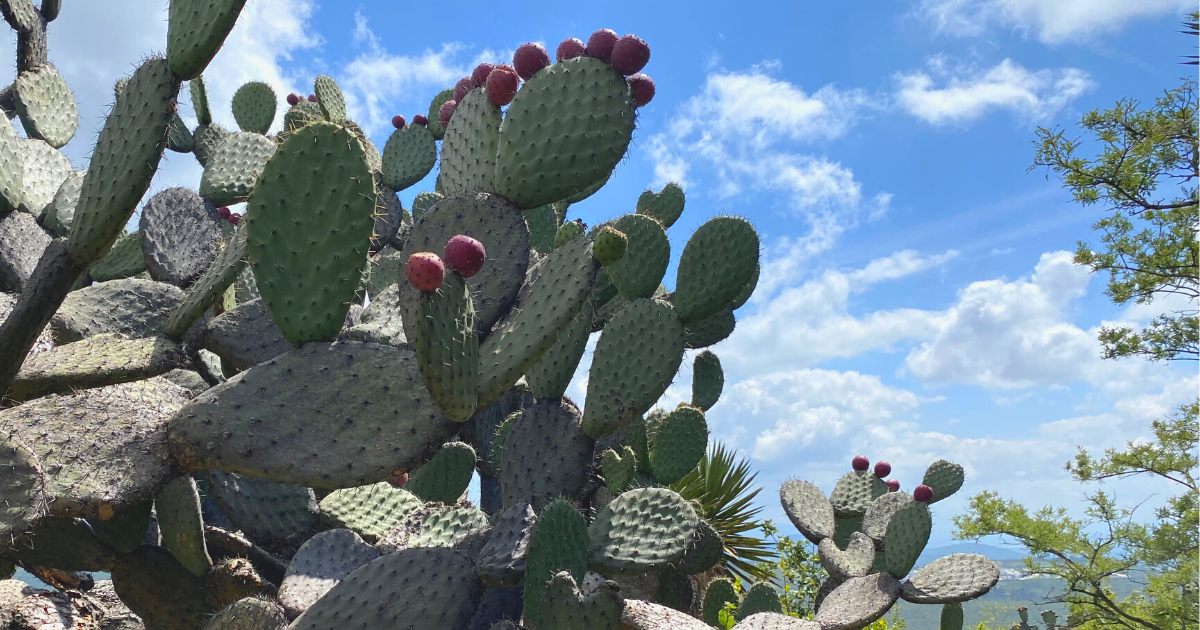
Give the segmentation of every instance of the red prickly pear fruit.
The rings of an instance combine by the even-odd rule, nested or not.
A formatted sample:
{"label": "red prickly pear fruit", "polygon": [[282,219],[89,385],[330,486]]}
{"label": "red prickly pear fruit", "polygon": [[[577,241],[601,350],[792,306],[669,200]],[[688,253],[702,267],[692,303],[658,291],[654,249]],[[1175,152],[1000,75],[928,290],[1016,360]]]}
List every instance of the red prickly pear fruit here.
{"label": "red prickly pear fruit", "polygon": [[482,243],[468,236],[459,234],[450,238],[445,247],[445,261],[465,278],[469,278],[475,275],[482,267],[486,259],[486,251]]}
{"label": "red prickly pear fruit", "polygon": [[390,475],[387,481],[393,486],[399,488],[403,488],[407,483],[409,479],[409,475],[407,471],[403,471],[399,469],[394,469],[391,476]]}
{"label": "red prickly pear fruit", "polygon": [[634,102],[636,107],[642,107],[649,103],[655,95],[656,89],[654,81],[648,76],[641,73],[628,77],[627,82],[630,87]]}
{"label": "red prickly pear fruit", "polygon": [[444,128],[448,124],[456,109],[458,103],[454,100],[448,100],[440,106],[438,114],[438,120]]}
{"label": "red prickly pear fruit", "polygon": [[471,88],[484,87],[488,77],[494,68],[495,66],[490,63],[484,62],[477,65],[474,69],[471,75]]}
{"label": "red prickly pear fruit", "polygon": [[423,114],[415,114],[412,121],[412,124],[424,127],[428,124],[428,118]]}
{"label": "red prickly pear fruit", "polygon": [[436,254],[429,252],[421,252],[410,255],[406,267],[406,275],[411,285],[421,291],[433,291],[440,287],[444,277],[445,270],[443,262]]}
{"label": "red prickly pear fruit", "polygon": [[315,94],[312,94],[308,95],[307,100],[310,102],[316,102],[316,96]]}
{"label": "red prickly pear fruit", "polygon": [[645,67],[650,58],[650,47],[645,41],[635,35],[629,34],[620,37],[613,48],[610,63],[614,69],[623,75],[628,76],[638,73]]}
{"label": "red prickly pear fruit", "polygon": [[895,492],[899,491],[900,487],[899,481],[894,479],[886,480],[886,484],[890,492]]}
{"label": "red prickly pear fruit", "polygon": [[883,478],[890,474],[892,467],[887,461],[878,461],[874,467],[874,473],[878,478]]}
{"label": "red prickly pear fruit", "polygon": [[862,455],[857,455],[852,460],[852,466],[855,471],[866,471],[870,466],[869,459]]}
{"label": "red prickly pear fruit", "polygon": [[229,219],[230,223],[236,226],[239,224],[242,215],[238,213],[231,213]]}
{"label": "red prickly pear fruit", "polygon": [[611,29],[599,29],[591,34],[587,42],[586,49],[587,56],[599,59],[607,63],[610,60],[614,46],[618,40],[618,35]]}
{"label": "red prickly pear fruit", "polygon": [[487,79],[485,89],[488,100],[499,108],[508,105],[514,98],[519,86],[519,78],[515,70],[506,63],[495,67]]}
{"label": "red prickly pear fruit", "polygon": [[556,57],[558,61],[562,61],[582,56],[586,53],[586,48],[583,42],[577,38],[566,38],[558,46],[556,50]]}
{"label": "red prickly pear fruit", "polygon": [[539,70],[549,65],[549,54],[541,44],[534,42],[529,42],[519,46],[514,53],[513,66],[520,78],[527,81]]}
{"label": "red prickly pear fruit", "polygon": [[287,97],[287,102],[289,106],[293,106],[297,105],[301,98],[295,93],[290,93]]}
{"label": "red prickly pear fruit", "polygon": [[405,118],[401,115],[395,115],[392,119],[392,125],[398,130],[403,128],[406,123]]}
{"label": "red prickly pear fruit", "polygon": [[933,496],[933,491],[931,487],[921,484],[916,487],[913,492],[913,498],[917,501],[924,503],[931,503]]}
{"label": "red prickly pear fruit", "polygon": [[231,215],[231,210],[227,207],[222,207],[218,209],[218,213],[221,218],[228,220]]}
{"label": "red prickly pear fruit", "polygon": [[466,95],[471,90],[471,76],[465,76],[456,83],[454,90],[454,100],[457,102],[461,102]]}

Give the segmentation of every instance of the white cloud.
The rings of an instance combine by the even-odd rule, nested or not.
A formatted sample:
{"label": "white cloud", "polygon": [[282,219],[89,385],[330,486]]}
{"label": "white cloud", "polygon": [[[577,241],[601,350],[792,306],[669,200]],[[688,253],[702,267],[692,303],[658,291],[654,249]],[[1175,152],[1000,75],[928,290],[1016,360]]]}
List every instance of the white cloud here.
{"label": "white cloud", "polygon": [[911,114],[931,124],[940,125],[965,123],[997,110],[1009,110],[1024,119],[1038,121],[1051,117],[1093,86],[1088,74],[1076,68],[1031,71],[1010,59],[1006,59],[990,69],[982,70],[969,65],[957,65],[942,57],[934,57],[929,63],[929,72],[917,71],[896,74],[898,85],[897,100],[902,107]]}
{"label": "white cloud", "polygon": [[[828,249],[838,235],[865,214],[878,219],[886,210],[891,196],[883,193],[867,198],[850,168],[828,158],[809,153],[800,146],[831,141],[844,135],[873,103],[862,89],[841,90],[830,84],[809,95],[794,84],[772,77],[780,64],[772,61],[739,73],[719,69],[709,74],[701,92],[684,103],[662,132],[649,138],[649,155],[654,163],[657,186],[671,180],[693,184],[690,190],[702,190],[706,182],[714,182],[708,193],[723,199],[749,191],[781,194],[789,212],[806,220],[810,233],[801,239],[806,250],[817,252]],[[703,169],[704,175],[694,178],[693,170]]]}
{"label": "white cloud", "polygon": [[1103,33],[1116,32],[1133,20],[1175,14],[1181,17],[1196,7],[1194,0],[921,0],[918,12],[934,23],[939,31],[960,36],[973,36],[982,34],[993,24],[1033,34],[1042,42],[1050,44],[1084,41]]}

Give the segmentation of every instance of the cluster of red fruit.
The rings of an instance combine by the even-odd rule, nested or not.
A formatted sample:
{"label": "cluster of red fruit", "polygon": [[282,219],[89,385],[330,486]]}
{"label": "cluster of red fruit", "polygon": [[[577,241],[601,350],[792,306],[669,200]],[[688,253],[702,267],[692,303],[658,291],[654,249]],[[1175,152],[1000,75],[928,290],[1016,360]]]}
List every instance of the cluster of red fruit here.
{"label": "cluster of red fruit", "polygon": [[[291,106],[297,105],[300,101],[305,99],[305,97],[294,93],[290,93],[287,97],[287,103]],[[312,102],[316,102],[316,98],[315,94],[308,95],[306,100]]]}
{"label": "cluster of red fruit", "polygon": [[[922,484],[916,487],[913,492],[913,498],[918,501],[926,503],[931,502],[933,495],[932,487]],[[852,466],[855,471],[864,471],[870,468],[870,463],[868,458],[862,455],[856,455],[852,461]],[[885,461],[880,461],[875,464],[874,470],[874,474],[881,479],[887,476],[891,471],[891,465]],[[886,481],[889,491],[894,492],[898,491],[900,486],[898,480],[892,479]]]}
{"label": "cluster of red fruit", "polygon": [[[627,79],[636,106],[641,107],[650,102],[655,94],[655,84],[649,76],[640,73],[650,59],[650,46],[636,35],[629,34],[619,37],[612,29],[600,29],[593,33],[586,44],[577,38],[567,38],[560,43],[556,51],[556,60],[560,61],[585,56],[596,58],[608,63]],[[458,104],[471,89],[483,87],[489,101],[498,107],[506,106],[514,99],[521,80],[528,80],[540,70],[550,64],[548,52],[540,43],[531,42],[520,45],[515,51],[512,64],[500,64],[480,63],[470,75],[462,78],[455,85],[454,98],[442,104],[438,113],[439,122],[444,126],[448,124]]]}
{"label": "cluster of red fruit", "polygon": [[[464,278],[470,278],[480,271],[486,259],[486,252],[482,242],[465,235],[456,235],[448,240],[445,247],[445,261]],[[444,278],[445,268],[442,258],[431,252],[417,252],[409,257],[406,268],[406,275],[411,285],[421,291],[433,291],[439,288]]]}
{"label": "cluster of red fruit", "polygon": [[[424,127],[427,125],[428,121],[426,116],[422,114],[415,114],[413,117],[412,124]],[[405,118],[401,115],[395,115],[392,119],[392,125],[398,130],[403,128],[406,124]]]}
{"label": "cluster of red fruit", "polygon": [[239,224],[241,218],[241,214],[231,212],[228,207],[222,207],[218,209],[218,213],[221,219],[225,220],[235,226]]}

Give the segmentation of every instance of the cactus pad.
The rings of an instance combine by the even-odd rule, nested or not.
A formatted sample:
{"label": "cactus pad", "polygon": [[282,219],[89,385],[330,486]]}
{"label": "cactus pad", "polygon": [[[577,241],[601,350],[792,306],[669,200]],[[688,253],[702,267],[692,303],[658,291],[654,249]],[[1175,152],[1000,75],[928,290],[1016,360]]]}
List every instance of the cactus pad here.
{"label": "cactus pad", "polygon": [[195,480],[190,476],[182,475],[169,483],[158,492],[155,499],[155,509],[158,524],[162,537],[162,546],[168,549],[180,564],[194,575],[202,577],[213,564],[206,549],[203,530],[204,526],[200,508],[200,498]]}
{"label": "cactus pad", "polygon": [[21,144],[13,128],[10,124],[8,128],[0,129],[0,214],[16,210],[23,200],[23,185],[24,169],[21,156]]}
{"label": "cactus pad", "polygon": [[[429,398],[418,378],[415,357],[411,350],[361,342],[342,342],[335,344],[311,343],[242,373],[197,397],[176,415],[171,424],[172,452],[180,463],[193,470],[220,469],[282,482],[329,489],[363,485],[387,479],[395,469],[408,470],[427,458],[455,429]],[[346,413],[329,414],[335,408]]]}
{"label": "cactus pad", "polygon": [[489,527],[488,516],[476,507],[464,507],[447,510],[434,510],[421,521],[421,532],[408,540],[408,547],[456,547],[473,533],[484,531]]}
{"label": "cactus pad", "polygon": [[234,25],[246,0],[206,0],[202,1],[175,1],[170,4],[168,28],[168,43],[167,54],[172,72],[183,80],[190,80],[199,77],[220,48]]}
{"label": "cactus pad", "polygon": [[223,138],[212,153],[207,157],[200,185],[200,193],[216,204],[224,206],[245,201],[253,191],[268,162],[277,150],[275,142],[258,133],[242,131],[231,134]]}
{"label": "cactus pad", "polygon": [[5,540],[10,540],[27,530],[34,520],[40,516],[45,508],[45,478],[36,454],[13,435],[6,435],[0,445],[0,488],[7,500],[0,504],[0,536]]}
{"label": "cactus pad", "polygon": [[965,602],[984,595],[994,587],[1000,577],[999,568],[994,562],[982,555],[960,553],[939,558],[917,570],[903,585],[900,596],[907,602],[926,604],[943,604]]}
{"label": "cactus pad", "polygon": [[773,612],[761,612],[747,617],[733,627],[739,630],[823,630],[821,625],[810,620],[797,618]]}
{"label": "cactus pad", "polygon": [[579,412],[572,403],[564,399],[541,401],[525,409],[515,419],[504,441],[503,452],[503,463],[500,467],[500,484],[503,505],[510,506],[522,501],[531,503],[536,510],[556,497],[581,498],[585,494],[588,481],[588,467],[592,458],[594,447],[592,441],[581,432]]}
{"label": "cactus pad", "polygon": [[114,244],[107,254],[89,270],[89,275],[94,282],[106,282],[111,280],[128,278],[136,276],[147,270],[145,260],[142,251],[142,233],[139,231],[122,236]]}
{"label": "cactus pad", "polygon": [[724,548],[722,536],[705,519],[700,519],[695,537],[682,558],[673,568],[683,575],[695,575],[703,572],[717,565],[724,556]]}
{"label": "cactus pad", "polygon": [[839,586],[825,598],[813,620],[819,623],[823,630],[855,630],[866,627],[883,616],[899,597],[900,585],[894,576],[884,573],[850,579]]}
{"label": "cactus pad", "polygon": [[130,554],[122,556],[112,569],[112,585],[121,601],[150,627],[171,629],[180,628],[202,628],[215,610],[207,601],[203,579],[188,572],[165,548],[143,545]]}
{"label": "cactus pad", "polygon": [[589,375],[583,430],[594,440],[614,433],[651,408],[666,390],[673,379],[682,360],[684,345],[684,330],[674,310],[668,303],[642,298],[631,302],[608,322],[596,346]]}
{"label": "cactus pad", "polygon": [[930,503],[934,503],[950,496],[960,489],[965,479],[964,471],[961,465],[944,460],[938,460],[929,466],[924,474],[922,483],[933,489],[933,497]]}
{"label": "cactus pad", "polygon": [[335,123],[341,123],[346,120],[346,111],[344,95],[333,78],[327,75],[319,75],[314,82],[314,92],[319,106],[326,120]]}
{"label": "cactus pad", "polygon": [[963,626],[963,609],[960,603],[949,603],[943,605],[940,617],[940,630],[962,630]]}
{"label": "cactus pad", "polygon": [[77,342],[54,348],[49,351],[27,359],[8,390],[8,397],[17,401],[30,399],[53,393],[63,393],[141,380],[165,373],[188,364],[185,354],[176,342],[164,337],[153,337],[141,339],[129,339],[110,333],[94,336]]}
{"label": "cactus pad", "polygon": [[931,533],[932,524],[930,512],[925,504],[914,501],[894,513],[890,519],[884,539],[884,552],[882,559],[877,559],[876,567],[896,577],[901,578],[908,574],[924,549]]}
{"label": "cactus pad", "polygon": [[651,190],[646,190],[639,196],[636,207],[637,214],[651,217],[661,224],[662,228],[670,228],[682,214],[685,206],[685,194],[683,188],[675,182],[670,182],[664,186],[660,192],[655,193]]}
{"label": "cactus pad", "polygon": [[651,297],[659,287],[670,261],[670,243],[661,224],[652,218],[637,214],[623,216],[607,224],[626,235],[628,239],[625,255],[608,269],[609,278],[621,295],[627,298]]}
{"label": "cactus pad", "polygon": [[[57,236],[69,236],[75,208],[78,203],[81,188],[85,173],[81,171],[76,171],[66,178],[62,183],[51,201],[45,208],[42,218],[43,225]],[[0,189],[0,195],[4,191]],[[0,151],[4,150],[0,146]]]}
{"label": "cactus pad", "polygon": [[415,221],[441,201],[444,197],[441,193],[433,192],[422,192],[415,195],[412,205],[412,212],[413,220]]}
{"label": "cactus pad", "polygon": [[444,137],[445,129],[441,124],[439,120],[439,112],[442,105],[447,101],[454,99],[454,88],[448,88],[435,95],[430,104],[427,117],[427,127],[433,135],[436,140],[442,140]]}
{"label": "cactus pad", "polygon": [[725,604],[730,603],[737,604],[739,599],[732,580],[728,578],[718,578],[709,583],[702,602],[702,617],[707,624],[716,627],[720,627],[719,612],[725,609]]}
{"label": "cactus pad", "polygon": [[382,156],[382,175],[384,184],[397,191],[406,189],[424,178],[436,164],[438,155],[434,136],[429,128],[413,124],[406,126],[393,132],[385,144]]}
{"label": "cactus pad", "polygon": [[49,516],[42,516],[24,535],[5,541],[6,546],[12,547],[4,552],[7,557],[25,566],[37,566],[67,571],[109,571],[118,557],[114,550],[97,537],[87,521],[83,519]]}
{"label": "cactus pad", "polygon": [[872,501],[888,492],[886,483],[870,471],[855,471],[844,474],[839,480],[830,496],[830,501],[838,518],[861,518]]}
{"label": "cactus pad", "polygon": [[443,140],[438,181],[444,194],[464,193],[477,191],[496,192],[496,157],[502,117],[500,109],[488,100],[483,89],[472,89],[458,104],[454,114],[447,126]]}
{"label": "cactus pad", "polygon": [[753,275],[758,265],[759,241],[758,234],[749,222],[741,218],[726,216],[710,219],[694,232],[684,249],[678,267],[674,300],[681,321],[686,325],[702,321],[730,305]]}
{"label": "cactus pad", "polygon": [[29,282],[45,249],[49,246],[52,238],[37,222],[33,215],[23,212],[12,212],[0,218],[0,291],[20,293]]}
{"label": "cactus pad", "polygon": [[80,199],[75,211],[68,246],[69,257],[77,264],[87,266],[102,256],[119,234],[147,189],[156,170],[166,143],[168,127],[175,111],[175,100],[179,87],[179,78],[171,73],[164,58],[148,58],[134,73],[125,91],[113,106],[98,137],[81,190]]}
{"label": "cactus pad", "polygon": [[651,439],[649,456],[652,473],[657,482],[664,485],[669,485],[678,481],[694,469],[703,457],[708,443],[708,429],[704,414],[699,408],[681,405],[660,421]]}
{"label": "cactus pad", "polygon": [[232,113],[239,127],[244,131],[265,134],[269,131],[276,115],[277,99],[273,89],[266,83],[256,81],[243,84],[234,94],[231,105]]}
{"label": "cactus pad", "polygon": [[333,529],[316,534],[301,546],[292,558],[278,591],[279,600],[290,618],[296,618],[356,569],[380,557],[380,551],[365,542],[353,531],[346,529]]}
{"label": "cactus pad", "polygon": [[361,630],[384,630],[401,627],[461,629],[471,617],[482,594],[482,586],[474,575],[474,568],[469,558],[454,549],[440,547],[407,549],[382,556],[354,571],[314,604],[290,626],[291,630],[326,630],[331,627],[340,627],[351,621]]}
{"label": "cactus pad", "polygon": [[68,159],[58,150],[42,140],[35,138],[27,138],[20,141],[21,158],[20,163],[23,167],[21,208],[38,218],[42,217],[46,208],[53,200],[62,183],[74,173]]}
{"label": "cactus pad", "polygon": [[746,593],[734,613],[734,617],[739,621],[755,614],[766,612],[782,613],[782,606],[774,586],[767,582],[757,582]]}
{"label": "cactus pad", "polygon": [[819,544],[822,540],[833,537],[835,529],[835,519],[833,507],[822,491],[811,483],[801,480],[787,480],[782,486],[780,492],[781,503],[789,518],[799,531],[812,543]]}
{"label": "cactus pad", "polygon": [[422,501],[455,504],[466,490],[472,478],[476,462],[476,453],[472,447],[462,442],[451,442],[442,446],[432,458],[412,471],[406,489]]}
{"label": "cactus pad", "polygon": [[605,62],[589,57],[577,57],[546,68],[525,82],[509,106],[500,129],[500,140],[496,163],[496,180],[499,192],[522,208],[533,208],[568,197],[607,177],[626,152],[634,127],[634,112],[631,94],[625,80]]}
{"label": "cactus pad", "polygon": [[119,333],[134,339],[153,336],[163,329],[172,310],[179,304],[183,294],[177,287],[144,279],[130,278],[96,284],[70,293],[50,322],[50,327],[58,344],[68,343],[103,333]]}
{"label": "cactus pad", "polygon": [[318,507],[313,491],[306,487],[269,481],[211,469],[207,474],[209,493],[234,525],[255,540],[296,541],[305,539],[316,524],[318,517]]}
{"label": "cactus pad", "polygon": [[569,571],[577,583],[582,580],[588,566],[588,528],[584,517],[565,500],[557,500],[546,506],[533,526],[526,555],[526,568],[524,580],[524,617],[526,625],[538,629],[544,618],[544,605],[547,586],[554,576],[563,571]]}
{"label": "cactus pad", "polygon": [[444,275],[441,286],[431,292],[424,292],[420,295],[416,317],[413,323],[413,338],[422,380],[432,397],[451,420],[462,422],[474,415],[478,402],[479,364],[479,341],[476,330],[475,312],[471,296],[463,276],[452,270]]}
{"label": "cactus pad", "polygon": [[626,599],[622,613],[622,628],[627,627],[631,630],[711,630],[710,626],[686,613],[680,612],[664,606],[645,601]]}
{"label": "cactus pad", "polygon": [[840,549],[834,542],[832,538],[823,539],[818,546],[819,559],[822,565],[831,576],[839,580],[844,580],[855,577],[862,577],[867,575],[875,562],[875,547],[872,539],[861,532],[852,532],[845,550]]}
{"label": "cactus pad", "polygon": [[165,325],[165,333],[175,338],[181,338],[210,306],[234,282],[245,267],[246,243],[246,230],[239,229],[220,251],[213,263],[203,275],[190,287],[177,307],[169,313],[169,317]]}
{"label": "cactus pad", "polygon": [[221,126],[215,123],[199,125],[193,133],[193,152],[201,166],[206,166],[223,142],[231,133]]}
{"label": "cactus pad", "polygon": [[331,527],[347,528],[371,540],[376,540],[394,529],[412,512],[422,507],[422,501],[407,490],[398,488],[387,482],[379,482],[371,485],[335,490],[320,501],[320,517],[322,522]]}
{"label": "cactus pad", "polygon": [[863,518],[861,531],[874,540],[877,548],[882,550],[884,544],[888,526],[896,513],[914,503],[912,496],[904,492],[889,492],[878,497],[870,503]]}
{"label": "cactus pad", "polygon": [[581,593],[569,571],[563,571],[556,574],[547,585],[543,606],[542,628],[557,630],[617,630],[620,623],[623,604],[619,586],[615,582],[607,581],[601,583],[587,594]]}
{"label": "cactus pad", "polygon": [[736,326],[736,320],[731,308],[726,308],[703,320],[685,326],[685,344],[687,348],[704,348],[715,344],[729,337],[733,332]]}
{"label": "cactus pad", "polygon": [[477,561],[476,572],[483,582],[490,588],[506,588],[519,584],[525,572],[526,556],[531,532],[537,517],[529,503],[519,502],[506,509],[497,516],[492,531],[492,536],[481,552]]}
{"label": "cactus pad", "polygon": [[284,609],[278,604],[271,601],[254,597],[249,597],[238,600],[226,607],[213,616],[204,627],[204,630],[283,630],[287,624],[287,618]]}
{"label": "cactus pad", "polygon": [[205,348],[220,357],[223,366],[236,371],[245,370],[292,350],[293,346],[284,339],[261,300],[256,299],[241,304],[210,320],[206,326],[204,338]]}
{"label": "cactus pad", "polygon": [[199,126],[212,124],[212,117],[207,95],[206,87],[202,76],[198,76],[189,81],[189,93],[195,115]]}
{"label": "cactus pad", "polygon": [[578,313],[560,333],[554,344],[526,371],[525,378],[534,397],[539,399],[558,398],[563,396],[571,382],[585,352],[590,333],[594,311],[591,300],[585,300]]}
{"label": "cactus pad", "polygon": [[694,538],[699,520],[692,506],[677,493],[663,488],[639,488],[621,494],[599,511],[589,528],[589,555],[592,568],[601,572],[643,571],[663,567],[681,559]]}
{"label": "cactus pad", "polygon": [[637,473],[637,460],[636,453],[628,446],[623,446],[623,453],[619,454],[614,449],[609,449],[604,452],[601,459],[603,476],[607,487],[615,495],[624,491],[633,481]]}
{"label": "cactus pad", "polygon": [[[328,123],[313,123],[293,133],[265,166],[262,178],[247,206],[247,251],[259,291],[283,334],[292,343],[333,339],[340,329],[366,267],[369,242],[372,233],[375,198],[373,179],[364,158],[363,147],[347,129]],[[339,230],[329,230],[328,225],[339,225]]]}
{"label": "cactus pad", "polygon": [[177,187],[160,191],[144,205],[139,222],[141,245],[146,267],[153,279],[187,288],[211,266],[217,255],[221,237],[221,220],[214,205],[187,188]]}
{"label": "cactus pad", "polygon": [[705,351],[696,355],[693,365],[692,405],[704,411],[708,411],[718,401],[724,387],[724,375],[719,358],[713,352]]}
{"label": "cactus pad", "polygon": [[32,138],[40,138],[56,149],[65,145],[73,138],[78,127],[78,115],[74,95],[53,64],[43,63],[28,71],[20,73],[13,85],[13,95],[16,111],[28,136]]}

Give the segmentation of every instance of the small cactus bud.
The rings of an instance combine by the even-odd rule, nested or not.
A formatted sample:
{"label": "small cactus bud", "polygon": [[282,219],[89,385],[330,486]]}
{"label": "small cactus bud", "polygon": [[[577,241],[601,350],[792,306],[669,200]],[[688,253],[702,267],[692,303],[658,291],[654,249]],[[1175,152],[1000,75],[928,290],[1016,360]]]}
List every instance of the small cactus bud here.
{"label": "small cactus bud", "polygon": [[427,117],[423,114],[415,114],[413,117],[412,124],[424,127],[427,126],[428,122]]}
{"label": "small cactus bud", "polygon": [[605,226],[597,233],[593,246],[593,258],[603,266],[607,266],[616,263],[624,256],[628,242],[627,235],[609,226]]}
{"label": "small cactus bud", "polygon": [[605,62],[609,62],[612,54],[613,48],[619,38],[615,31],[611,29],[599,29],[591,34],[587,42],[586,52],[587,56],[599,59]]}
{"label": "small cactus bud", "polygon": [[647,75],[640,73],[628,77],[627,82],[630,87],[635,106],[642,107],[649,103],[655,97],[656,89],[654,81]]}
{"label": "small cactus bud", "polygon": [[878,478],[883,478],[890,474],[892,468],[889,462],[883,461],[878,461],[874,467],[874,473]]}
{"label": "small cactus bud", "polygon": [[928,503],[932,501],[933,495],[933,489],[926,485],[922,484],[916,487],[913,492],[913,498],[917,501],[924,503]]}
{"label": "small cactus bud", "polygon": [[452,117],[457,106],[457,102],[454,100],[448,100],[441,105],[438,114],[439,121],[443,127],[447,126]]}
{"label": "small cactus bud", "polygon": [[445,247],[445,261],[465,278],[469,278],[475,275],[482,267],[486,259],[486,251],[482,243],[475,239],[461,234],[450,238]]}
{"label": "small cactus bud", "polygon": [[484,87],[488,78],[495,66],[490,63],[484,62],[477,65],[472,72],[471,77],[471,88]]}
{"label": "small cactus bud", "polygon": [[868,458],[862,455],[857,455],[852,460],[852,468],[856,471],[866,471],[870,466]]}
{"label": "small cactus bud", "polygon": [[293,106],[297,105],[300,100],[300,96],[294,93],[290,93],[287,97],[287,102],[289,106]]}
{"label": "small cactus bud", "polygon": [[886,481],[887,486],[890,492],[895,492],[899,491],[900,487],[899,480],[891,479]]}
{"label": "small cactus bud", "polygon": [[580,221],[571,221],[563,224],[556,233],[554,243],[555,248],[560,247],[567,242],[582,235],[585,231],[585,229]]}
{"label": "small cactus bud", "polygon": [[562,61],[585,55],[586,49],[584,43],[577,38],[567,38],[560,43],[556,50],[556,57],[558,61]]}
{"label": "small cactus bud", "polygon": [[394,115],[391,121],[393,126],[398,130],[403,128],[406,123],[405,118],[401,115]]}
{"label": "small cactus bud", "polygon": [[406,267],[407,278],[412,286],[421,291],[432,291],[437,289],[443,281],[445,270],[443,262],[437,255],[431,252],[421,252],[410,255]]}
{"label": "small cactus bud", "polygon": [[530,42],[521,45],[516,49],[513,59],[513,66],[520,78],[527,81],[539,70],[549,65],[549,54],[542,45],[535,42]]}
{"label": "small cactus bud", "polygon": [[616,43],[613,48],[610,62],[613,68],[623,75],[628,76],[638,73],[645,67],[650,58],[650,47],[645,41],[635,35],[628,34],[621,37]]}
{"label": "small cactus bud", "polygon": [[487,79],[485,89],[489,101],[498,107],[507,106],[514,98],[519,85],[519,78],[515,70],[506,63],[495,67]]}

